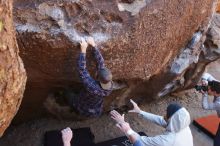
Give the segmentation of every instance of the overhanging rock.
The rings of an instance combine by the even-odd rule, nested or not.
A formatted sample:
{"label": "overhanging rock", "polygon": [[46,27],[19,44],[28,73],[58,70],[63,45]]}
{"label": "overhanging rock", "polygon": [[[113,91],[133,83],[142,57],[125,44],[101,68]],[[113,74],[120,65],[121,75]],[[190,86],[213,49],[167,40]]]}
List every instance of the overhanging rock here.
{"label": "overhanging rock", "polygon": [[[119,107],[126,104],[129,98],[133,97],[137,97],[141,100],[150,99],[154,97],[163,96],[172,91],[174,87],[172,82],[180,82],[176,79],[181,78],[183,74],[190,66],[186,65],[177,71],[178,63],[174,65],[174,59],[181,64],[186,62],[180,59],[186,57],[189,63],[197,62],[198,58],[192,53],[200,53],[200,46],[205,39],[205,34],[213,11],[213,0],[184,0],[180,1],[172,0],[167,1],[155,0],[113,0],[109,1],[91,0],[74,0],[70,1],[64,0],[55,1],[51,0],[42,1],[20,0],[16,0],[14,6],[14,24],[18,33],[17,37],[20,49],[21,56],[24,61],[28,76],[28,85],[25,94],[25,100],[29,105],[23,105],[21,109],[20,115],[26,115],[32,111],[40,110],[49,90],[57,87],[61,87],[71,85],[74,89],[79,90],[79,81],[76,70],[76,59],[79,53],[79,48],[78,43],[81,37],[93,36],[100,47],[106,62],[107,67],[111,69],[115,79],[127,84],[128,87],[114,93],[105,100],[105,109],[108,110],[112,107]],[[88,68],[92,75],[94,75],[95,65],[90,51],[88,53]],[[185,53],[177,59],[182,50]],[[167,71],[172,68],[173,72]],[[34,104],[29,109],[30,104]]]}

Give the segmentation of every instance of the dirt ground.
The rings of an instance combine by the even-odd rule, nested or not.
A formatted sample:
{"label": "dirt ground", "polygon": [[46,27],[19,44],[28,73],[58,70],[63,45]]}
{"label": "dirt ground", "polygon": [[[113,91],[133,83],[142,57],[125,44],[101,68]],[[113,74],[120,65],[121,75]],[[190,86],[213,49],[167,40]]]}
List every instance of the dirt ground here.
{"label": "dirt ground", "polygon": [[[76,122],[68,121],[60,121],[52,118],[48,119],[43,119],[32,121],[15,126],[11,126],[0,140],[0,146],[43,146],[43,137],[45,132],[49,130],[61,129],[69,126],[73,128],[86,127],[91,127],[92,130],[95,136],[95,141],[99,142],[118,137],[123,135],[116,127],[114,122],[110,119],[109,115],[104,115],[100,118],[87,120],[87,121]],[[175,96],[165,97],[162,99],[141,107],[143,110],[164,116],[166,107],[170,102],[174,101],[178,101],[188,109],[191,115],[192,121],[194,118],[210,114],[216,112],[207,111],[203,110],[201,106],[201,95],[196,94],[194,90],[181,93],[178,97]],[[143,131],[150,136],[153,136],[162,132],[164,129],[145,120],[141,118],[134,114],[126,114],[126,120],[130,123],[132,128],[136,131]],[[202,146],[201,143],[205,146],[210,146],[210,142],[211,144],[213,140],[202,133],[196,128],[192,124],[191,126],[193,133],[195,146]]]}
{"label": "dirt ground", "polygon": [[[95,142],[99,142],[107,140],[118,137],[123,135],[117,128],[114,123],[111,119],[109,115],[106,114],[99,118],[76,122],[70,121],[61,121],[53,118],[34,120],[36,121],[31,121],[15,126],[11,126],[0,140],[0,146],[43,146],[43,139],[45,131],[60,129],[64,128],[68,126],[74,128],[86,127],[90,127],[93,132],[95,136]],[[203,110],[201,104],[202,96],[193,90],[191,90],[165,97],[157,101],[148,104],[140,107],[142,110],[154,113],[155,114],[164,115],[166,108],[169,103],[173,101],[177,101],[187,108],[189,111],[191,116],[191,120],[195,119],[195,118],[210,114],[215,114],[215,111],[211,111]],[[132,128],[136,131],[144,131],[147,135],[152,136],[159,134],[164,131],[164,129],[139,117],[135,114],[127,113],[125,117],[126,117],[126,121],[130,123]],[[191,124],[190,127],[191,127],[194,139],[194,146],[209,146],[213,145],[213,140]],[[210,69],[209,67],[209,72],[213,73],[215,77],[220,79],[220,72],[218,68],[220,61],[217,62]],[[210,97],[210,101],[212,100]]]}

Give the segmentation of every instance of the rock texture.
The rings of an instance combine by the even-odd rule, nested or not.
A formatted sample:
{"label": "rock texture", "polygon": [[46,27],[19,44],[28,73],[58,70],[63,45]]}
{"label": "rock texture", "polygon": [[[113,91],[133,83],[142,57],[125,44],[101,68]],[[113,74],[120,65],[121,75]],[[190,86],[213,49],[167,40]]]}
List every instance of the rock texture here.
{"label": "rock texture", "polygon": [[219,14],[220,10],[220,1],[218,0],[217,3],[216,12],[218,12]]}
{"label": "rock texture", "polygon": [[[146,82],[144,86],[148,86],[152,94],[155,93],[154,96],[157,97],[161,97],[169,93],[173,92],[177,92],[188,89],[193,88],[198,81],[208,65],[212,62],[214,62],[220,58],[220,41],[219,43],[220,37],[220,14],[213,12],[212,19],[209,23],[207,32],[205,36],[202,36],[201,30],[195,33],[192,39],[185,48],[183,48],[179,55],[175,58],[173,62],[167,67],[158,75],[152,78],[150,82]],[[158,86],[155,90],[155,88],[151,86],[156,83],[160,84],[163,87],[161,91],[157,92]],[[171,82],[167,82],[168,80],[161,82],[164,77],[169,77]],[[215,11],[216,5],[213,8]],[[143,94],[143,91],[138,94]]]}
{"label": "rock texture", "polygon": [[[183,87],[184,80],[182,78],[189,68],[198,61],[198,55],[201,51],[200,45],[204,42],[207,29],[213,10],[213,0],[170,0],[166,1],[156,0],[113,0],[109,1],[91,0],[39,0],[35,1],[27,0],[15,0],[14,8],[15,24],[17,32],[17,38],[21,53],[28,75],[28,82],[23,105],[18,116],[25,120],[24,115],[37,117],[41,113],[45,113],[43,108],[43,103],[49,91],[53,89],[70,85],[76,90],[80,90],[79,82],[76,70],[76,61],[79,51],[78,43],[81,37],[93,36],[101,49],[106,63],[107,67],[111,69],[115,80],[125,83],[129,86],[122,90],[114,92],[111,96],[105,99],[105,110],[125,105],[130,97],[139,97],[135,100],[141,101],[147,99],[151,100],[155,97],[161,97],[180,87]],[[92,59],[91,52],[87,52],[89,70],[93,76],[94,74],[95,63]],[[180,83],[181,86],[175,86]]]}
{"label": "rock texture", "polygon": [[21,103],[25,87],[26,79],[26,74],[23,65],[23,63],[20,58],[18,53],[18,49],[17,42],[15,36],[15,34],[12,17],[12,0],[7,0],[5,1],[0,1],[0,136],[3,136],[2,135],[11,122],[11,121],[17,112]]}
{"label": "rock texture", "polygon": [[181,90],[186,89],[192,88],[196,83],[206,68],[210,63],[214,62],[220,58],[220,14],[218,13],[214,13],[212,21],[210,22],[210,26],[207,32],[205,41],[203,45],[201,46],[200,47],[200,53],[194,56],[197,58],[197,61],[191,64],[184,74],[185,75],[181,78],[185,80],[184,83],[177,91]]}

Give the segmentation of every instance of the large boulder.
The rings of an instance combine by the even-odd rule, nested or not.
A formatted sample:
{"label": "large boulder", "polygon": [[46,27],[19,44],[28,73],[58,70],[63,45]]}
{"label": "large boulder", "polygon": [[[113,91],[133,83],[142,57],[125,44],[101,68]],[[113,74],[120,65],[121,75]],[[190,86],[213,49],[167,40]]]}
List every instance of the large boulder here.
{"label": "large boulder", "polygon": [[12,12],[12,0],[7,0],[3,1],[0,1],[0,138],[4,132],[11,122],[13,118],[17,112],[20,106],[22,99],[26,81],[26,73],[24,69],[23,63],[20,58],[18,52],[19,52],[16,39],[15,34],[12,17],[13,17]]}
{"label": "large boulder", "polygon": [[[15,0],[14,9],[14,22],[17,32],[17,38],[21,53],[21,56],[27,69],[28,79],[27,89],[25,93],[25,98],[19,115],[24,119],[24,115],[32,117],[36,117],[45,112],[43,108],[43,103],[49,91],[52,89],[71,85],[76,90],[80,90],[79,81],[76,69],[76,60],[79,53],[79,48],[78,43],[82,37],[93,36],[95,40],[98,44],[104,57],[107,67],[110,68],[114,76],[114,80],[127,84],[127,88],[113,93],[111,96],[105,99],[105,109],[107,109],[124,106],[130,97],[139,97],[137,101],[150,100],[155,97],[161,97],[174,90],[177,83],[182,82],[180,79],[192,63],[196,63],[198,60],[197,56],[201,51],[200,45],[204,42],[207,29],[213,10],[213,0],[170,0],[166,1],[156,0],[111,0],[107,1],[95,0],[61,0],[57,1],[51,0],[39,0],[35,1],[29,0]],[[87,56],[87,64],[90,72],[93,76],[95,72],[95,65],[90,50]],[[180,59],[185,57],[187,59]]]}
{"label": "large boulder", "polygon": [[217,4],[216,11],[217,12],[219,13],[220,11],[220,0],[217,0]]}

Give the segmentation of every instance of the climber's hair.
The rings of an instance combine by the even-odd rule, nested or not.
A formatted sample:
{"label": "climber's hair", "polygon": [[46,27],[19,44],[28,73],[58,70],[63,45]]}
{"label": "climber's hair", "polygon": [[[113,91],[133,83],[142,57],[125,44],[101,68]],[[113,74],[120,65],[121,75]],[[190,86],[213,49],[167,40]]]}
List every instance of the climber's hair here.
{"label": "climber's hair", "polygon": [[107,68],[105,67],[98,70],[98,79],[100,82],[105,84],[111,81],[112,81],[112,74],[110,70]]}

